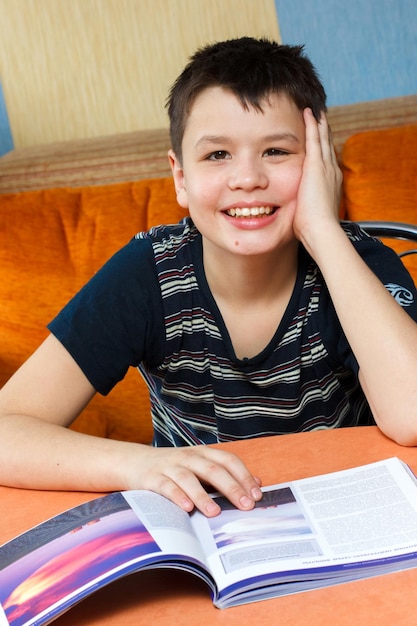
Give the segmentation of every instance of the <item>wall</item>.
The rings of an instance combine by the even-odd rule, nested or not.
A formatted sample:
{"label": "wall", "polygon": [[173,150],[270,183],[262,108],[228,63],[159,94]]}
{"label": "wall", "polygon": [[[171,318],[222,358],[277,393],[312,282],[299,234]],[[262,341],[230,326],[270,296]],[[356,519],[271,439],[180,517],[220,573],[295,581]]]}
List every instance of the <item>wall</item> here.
{"label": "wall", "polygon": [[0,156],[4,154],[13,149],[13,140],[11,135],[10,126],[7,110],[5,104],[2,86],[0,81]]}
{"label": "wall", "polygon": [[244,35],[279,37],[274,0],[0,0],[0,79],[2,83],[15,147],[35,145],[60,140],[96,136],[139,129],[167,126],[167,119],[164,104],[169,87],[184,65],[189,55],[199,46],[210,41]]}
{"label": "wall", "polygon": [[208,41],[243,35],[266,35],[288,43],[304,43],[326,86],[329,105],[342,104],[417,93],[417,2],[412,0],[249,0],[0,0],[0,80],[3,86],[7,112],[0,96],[0,154],[12,148],[9,120],[15,146],[21,147],[61,140],[122,132],[134,129],[167,126],[164,102],[169,86],[196,47]]}
{"label": "wall", "polygon": [[296,44],[304,43],[308,54],[318,70],[326,88],[329,105],[345,104],[417,93],[417,0],[314,0],[276,0],[276,6],[283,43]]}

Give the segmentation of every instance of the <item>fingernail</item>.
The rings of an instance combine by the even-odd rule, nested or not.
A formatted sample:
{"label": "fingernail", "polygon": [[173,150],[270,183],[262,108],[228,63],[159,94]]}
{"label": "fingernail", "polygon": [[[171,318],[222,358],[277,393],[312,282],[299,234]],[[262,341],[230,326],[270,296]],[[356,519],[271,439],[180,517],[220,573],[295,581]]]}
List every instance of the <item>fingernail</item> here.
{"label": "fingernail", "polygon": [[220,512],[220,508],[215,502],[211,501],[205,507],[207,515],[210,516],[216,515]]}
{"label": "fingernail", "polygon": [[189,512],[190,512],[194,509],[194,505],[192,501],[188,499],[184,499],[181,504],[182,507],[184,511]]}
{"label": "fingernail", "polygon": [[254,488],[251,492],[253,499],[256,500],[256,501],[261,499],[263,495],[262,491],[258,488]]}
{"label": "fingernail", "polygon": [[252,499],[247,496],[242,496],[240,499],[240,503],[243,508],[252,508],[254,503]]}

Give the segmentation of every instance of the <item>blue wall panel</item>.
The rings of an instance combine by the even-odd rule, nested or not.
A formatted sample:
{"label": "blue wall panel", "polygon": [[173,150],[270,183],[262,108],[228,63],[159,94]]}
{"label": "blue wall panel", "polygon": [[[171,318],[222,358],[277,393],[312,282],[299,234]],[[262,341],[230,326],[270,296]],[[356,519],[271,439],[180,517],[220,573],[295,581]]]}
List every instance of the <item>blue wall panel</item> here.
{"label": "blue wall panel", "polygon": [[0,82],[0,156],[12,150],[14,146],[10,129],[8,116],[4,100],[3,92],[2,87]]}
{"label": "blue wall panel", "polygon": [[289,44],[305,44],[305,50],[317,68],[327,91],[329,105],[337,105],[417,93],[417,4],[416,0],[304,0],[275,0],[282,41]]}

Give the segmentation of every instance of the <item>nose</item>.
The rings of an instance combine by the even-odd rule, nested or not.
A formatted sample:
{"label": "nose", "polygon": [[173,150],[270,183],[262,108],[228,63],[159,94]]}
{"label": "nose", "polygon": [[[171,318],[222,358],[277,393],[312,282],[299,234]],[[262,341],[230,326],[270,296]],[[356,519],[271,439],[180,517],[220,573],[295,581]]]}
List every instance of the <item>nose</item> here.
{"label": "nose", "polygon": [[268,178],[263,165],[257,158],[246,157],[235,161],[229,175],[229,187],[232,189],[242,189],[246,191],[258,188],[265,188],[268,183]]}

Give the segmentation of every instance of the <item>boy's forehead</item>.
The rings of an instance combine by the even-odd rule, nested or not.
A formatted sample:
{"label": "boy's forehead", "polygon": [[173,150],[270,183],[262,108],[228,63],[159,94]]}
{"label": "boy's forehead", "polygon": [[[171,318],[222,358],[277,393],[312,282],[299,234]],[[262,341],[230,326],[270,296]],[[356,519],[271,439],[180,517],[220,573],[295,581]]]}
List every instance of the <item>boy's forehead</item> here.
{"label": "boy's forehead", "polygon": [[290,105],[290,107],[298,109],[294,101],[288,94],[281,92],[270,92],[266,94],[258,99],[259,104],[257,106],[249,101],[242,101],[241,97],[231,89],[218,85],[213,86],[209,86],[201,90],[195,97],[188,109],[186,117],[187,119],[194,114],[209,104],[214,109],[219,108],[219,102],[223,103],[225,100],[229,100],[235,104],[237,103],[244,111],[251,111],[255,110],[261,113],[264,108],[272,107],[279,108],[282,106],[286,108]]}
{"label": "boy's forehead", "polygon": [[[228,98],[237,102],[241,105],[244,110],[252,107],[249,101],[246,103],[242,102],[241,97],[229,87],[224,87],[221,85],[210,85],[200,90],[193,99],[188,111],[188,116],[197,108],[208,99],[210,100],[217,97]],[[261,106],[270,102],[270,99],[276,95],[282,97],[283,94],[270,93],[258,99]]]}
{"label": "boy's forehead", "polygon": [[243,102],[238,94],[234,93],[231,89],[220,86],[210,86],[200,91],[196,96],[190,107],[185,120],[184,129],[185,134],[192,127],[195,129],[209,122],[215,122],[221,124],[223,117],[227,112],[234,113],[239,116],[241,112],[251,114],[256,113],[262,120],[264,112],[271,111],[280,116],[295,116],[296,119],[302,118],[302,111],[297,107],[295,103],[286,93],[278,92],[271,92],[260,99],[257,106],[249,102]]}

